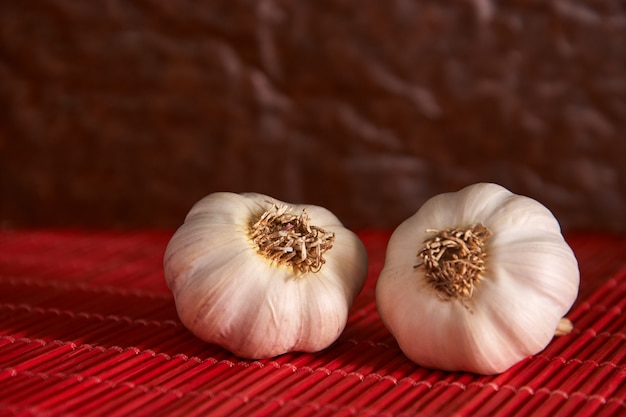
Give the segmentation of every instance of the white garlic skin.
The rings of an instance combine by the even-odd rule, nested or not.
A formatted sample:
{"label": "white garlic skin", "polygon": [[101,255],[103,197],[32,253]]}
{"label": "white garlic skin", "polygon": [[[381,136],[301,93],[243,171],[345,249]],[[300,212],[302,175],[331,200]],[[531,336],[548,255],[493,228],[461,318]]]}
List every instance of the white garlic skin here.
{"label": "white garlic skin", "polygon": [[326,348],[339,337],[346,325],[349,310],[356,296],[363,286],[367,275],[367,255],[361,240],[347,228],[327,209],[311,205],[289,205],[294,215],[306,209],[312,224],[335,234],[333,245],[324,255],[325,263],[319,272],[296,273],[291,267],[279,265],[260,254],[248,235],[249,224],[264,212],[272,203],[287,204],[262,194],[248,193],[241,194],[221,192],[209,195],[194,205],[182,225],[170,240],[164,256],[164,272],[167,284],[173,293],[179,317],[183,324],[200,339],[222,346],[238,356],[253,359],[273,357],[291,351],[315,352]]}
{"label": "white garlic skin", "polygon": [[[515,194],[496,184],[478,183],[456,192],[434,196],[394,231],[389,241],[384,266],[377,283],[376,294],[377,305],[382,321],[396,339],[400,348],[409,359],[424,367],[453,371],[466,371],[481,374],[501,373],[523,359],[544,349],[553,337],[559,321],[571,307],[577,297],[579,285],[579,272],[577,260],[562,235],[558,222],[548,209],[533,199]],[[494,234],[486,240],[486,269],[471,298],[463,303],[458,300],[443,300],[425,280],[424,268],[414,268],[419,262],[416,254],[430,235],[425,230],[464,227],[481,222]]]}

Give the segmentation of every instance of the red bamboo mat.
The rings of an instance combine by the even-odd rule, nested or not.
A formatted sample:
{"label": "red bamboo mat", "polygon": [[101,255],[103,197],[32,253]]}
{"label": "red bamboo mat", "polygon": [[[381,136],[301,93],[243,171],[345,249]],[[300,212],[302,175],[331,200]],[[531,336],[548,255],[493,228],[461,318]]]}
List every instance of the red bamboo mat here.
{"label": "red bamboo mat", "polygon": [[371,259],[368,283],[355,302],[344,334],[327,350],[314,354],[289,353],[272,359],[257,361],[241,360],[221,348],[196,340],[177,320],[173,299],[165,285],[161,265],[163,252],[171,233],[147,231],[128,232],[35,230],[0,232],[0,415],[151,416],[172,415],[285,416],[324,415],[355,416],[453,415],[590,416],[626,415],[626,250],[626,236],[580,233],[566,236],[580,262],[582,281],[580,295],[569,316],[576,326],[572,334],[556,339],[541,353],[523,361],[502,375],[490,376],[434,371],[416,366],[406,359],[382,324],[375,308],[374,285],[382,264],[389,232],[360,232]]}

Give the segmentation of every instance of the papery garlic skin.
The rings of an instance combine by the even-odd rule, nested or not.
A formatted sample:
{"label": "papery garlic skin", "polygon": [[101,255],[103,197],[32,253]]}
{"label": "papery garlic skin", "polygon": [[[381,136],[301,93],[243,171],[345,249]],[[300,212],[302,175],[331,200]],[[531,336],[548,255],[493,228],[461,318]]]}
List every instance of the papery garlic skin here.
{"label": "papery garlic skin", "polygon": [[[438,195],[429,200],[411,217],[398,226],[389,240],[384,267],[377,282],[376,295],[377,305],[382,321],[398,342],[400,348],[409,359],[422,366],[444,370],[491,374],[503,372],[519,361],[544,349],[553,337],[559,321],[571,307],[577,296],[579,285],[579,273],[577,260],[562,235],[558,222],[548,209],[533,199],[515,194],[496,184],[480,183],[465,188],[457,192]],[[416,254],[431,234],[426,230],[465,227],[481,223],[493,233],[485,242],[486,259],[484,272],[471,297],[466,300],[446,300],[426,281],[424,268],[415,267],[418,262]]]}
{"label": "papery garlic skin", "polygon": [[335,234],[333,245],[324,255],[325,262],[318,272],[299,272],[286,265],[279,265],[259,253],[258,247],[249,237],[249,226],[273,204],[286,205],[282,202],[261,194],[249,193],[239,194],[222,192],[209,195],[195,204],[168,244],[164,257],[164,270],[166,281],[174,295],[179,318],[186,327],[202,340],[219,345],[243,358],[266,358],[292,351],[313,352],[326,348],[338,338],[346,324],[349,310],[355,297],[362,288],[367,275],[367,255],[361,240],[343,225],[331,212],[322,207],[309,205],[288,205],[291,212],[298,213],[305,209],[313,225]]}

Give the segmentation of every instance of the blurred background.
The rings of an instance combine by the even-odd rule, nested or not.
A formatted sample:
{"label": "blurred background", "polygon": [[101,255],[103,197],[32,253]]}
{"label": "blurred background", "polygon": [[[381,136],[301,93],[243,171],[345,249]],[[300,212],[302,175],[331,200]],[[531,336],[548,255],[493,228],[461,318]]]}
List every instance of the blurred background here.
{"label": "blurred background", "polygon": [[96,1],[31,0],[0,2],[0,227],[177,228],[194,202],[213,191],[257,191],[293,203],[311,203],[328,207],[350,228],[392,228],[416,211],[428,197],[481,181],[491,181],[541,201],[553,211],[565,230],[626,230],[626,2],[611,0],[497,1],[483,0],[448,1],[422,0],[369,1],[225,0],[221,1],[117,0]]}

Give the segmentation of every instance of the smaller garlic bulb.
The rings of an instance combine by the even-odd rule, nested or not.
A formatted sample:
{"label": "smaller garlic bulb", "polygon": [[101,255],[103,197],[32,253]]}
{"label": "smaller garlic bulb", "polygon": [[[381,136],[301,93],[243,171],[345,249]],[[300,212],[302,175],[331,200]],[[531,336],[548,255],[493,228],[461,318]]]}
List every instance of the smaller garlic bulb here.
{"label": "smaller garlic bulb", "polygon": [[483,374],[490,374],[502,372],[521,360],[544,349],[554,335],[571,331],[571,323],[561,319],[576,299],[579,282],[579,272],[576,258],[562,236],[558,222],[547,208],[531,198],[516,195],[496,184],[482,183],[467,187],[455,193],[447,193],[433,197],[393,232],[388,245],[385,262],[377,283],[376,292],[377,305],[381,318],[407,357],[422,366],[446,370],[460,370]]}
{"label": "smaller garlic bulb", "polygon": [[261,194],[248,193],[240,194],[222,192],[209,195],[194,205],[182,225],[170,240],[164,256],[164,272],[166,281],[174,296],[179,317],[184,325],[200,339],[217,344],[244,358],[267,358],[291,351],[315,352],[327,347],[337,339],[346,325],[349,309],[354,299],[363,286],[367,275],[367,256],[364,246],[355,234],[344,227],[332,213],[320,206],[290,205]]}

